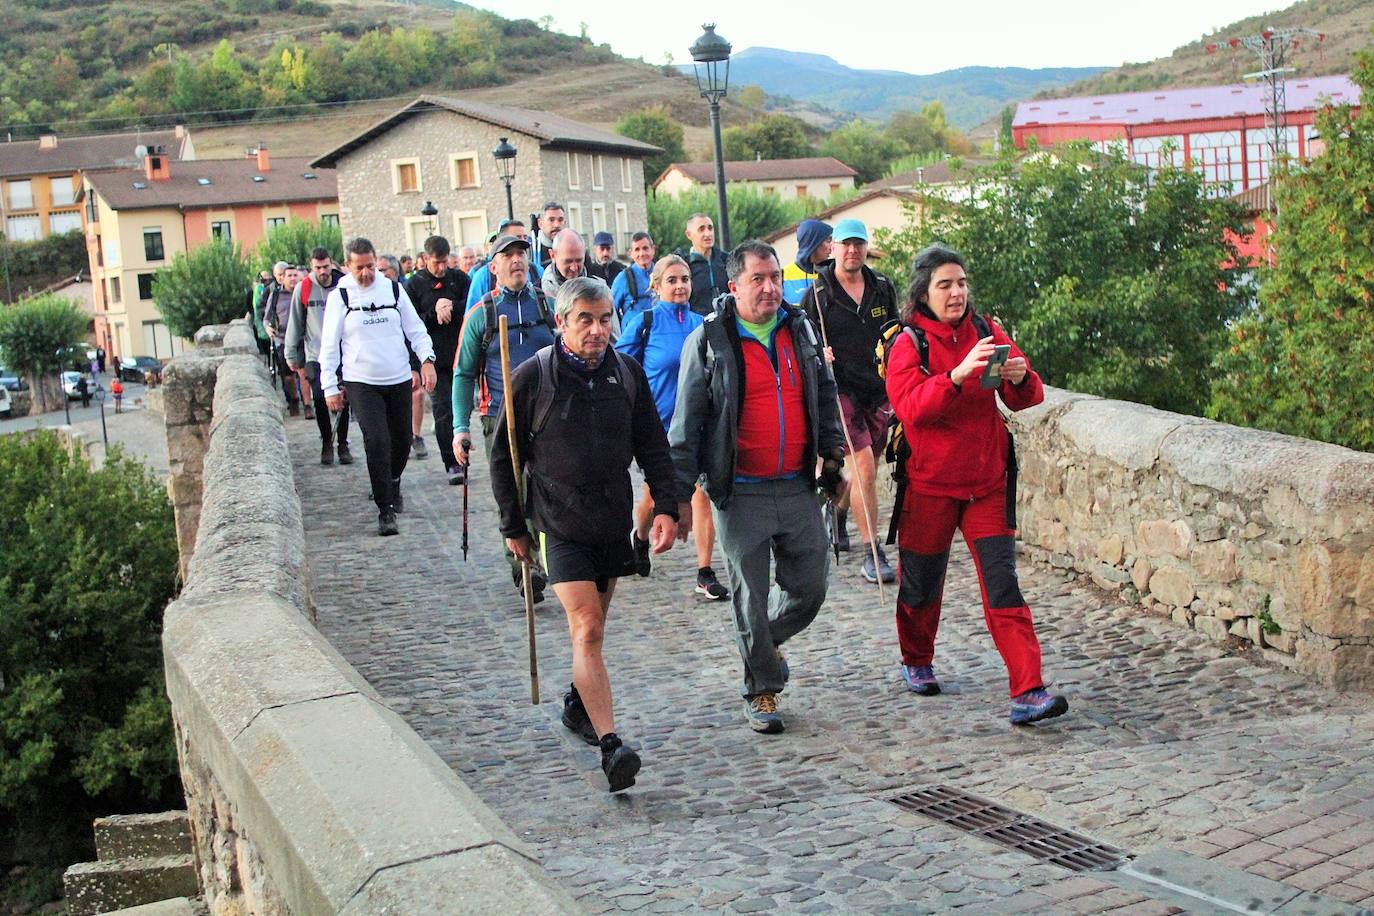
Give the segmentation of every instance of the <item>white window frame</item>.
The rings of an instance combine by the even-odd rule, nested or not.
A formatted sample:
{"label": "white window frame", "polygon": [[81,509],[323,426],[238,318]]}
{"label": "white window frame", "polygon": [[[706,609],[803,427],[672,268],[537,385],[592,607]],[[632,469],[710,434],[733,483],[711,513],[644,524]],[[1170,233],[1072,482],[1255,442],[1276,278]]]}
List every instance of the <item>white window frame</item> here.
{"label": "white window frame", "polygon": [[435,232],[430,217],[425,216],[405,217],[405,236],[407,243],[407,250],[422,251],[425,239]]}
{"label": "white window frame", "polygon": [[[478,154],[475,150],[450,154],[450,174],[452,190],[464,190],[482,188],[482,181]],[[460,185],[458,163],[464,160],[470,160],[472,164],[474,177],[474,183],[470,185]]]}
{"label": "white window frame", "polygon": [[[75,204],[77,184],[75,175],[49,177],[50,191],[50,202],[53,207],[67,207]],[[57,190],[61,181],[67,181],[65,199],[58,200]]]}
{"label": "white window frame", "polygon": [[633,192],[633,173],[630,157],[621,157],[622,192]]}
{"label": "white window frame", "polygon": [[[43,238],[43,228],[40,216],[37,213],[6,215],[5,233],[7,238],[14,241],[36,241]],[[16,232],[17,227],[20,231]]]}
{"label": "white window frame", "polygon": [[122,305],[123,301],[122,280],[120,275],[113,275],[108,277],[107,293],[108,303],[112,305]]}
{"label": "white window frame", "polygon": [[[28,210],[37,208],[33,193],[32,179],[13,179],[6,182],[6,200],[8,210]],[[22,204],[16,201],[15,194],[15,189],[21,186],[25,188],[28,200]]]}
{"label": "white window frame", "polygon": [[600,154],[591,154],[591,178],[593,190],[603,190],[605,185],[604,176],[604,157]]}
{"label": "white window frame", "polygon": [[[453,236],[454,242],[452,246],[455,250],[463,245],[469,244],[478,246],[482,246],[489,231],[487,212],[483,210],[456,211],[453,215]],[[473,241],[465,241],[462,232],[462,221],[466,219],[479,219],[481,227],[478,238]]]}
{"label": "white window frame", "polygon": [[567,219],[566,225],[576,231],[580,234],[584,234],[583,223],[583,211],[580,203],[576,202],[569,202],[566,209]]}
{"label": "white window frame", "polygon": [[630,234],[628,219],[628,206],[623,203],[616,203],[614,207],[615,229],[618,250],[628,250],[629,246],[628,241]]}
{"label": "white window frame", "polygon": [[606,217],[606,208],[604,203],[593,203],[591,206],[592,220],[592,233],[603,231],[607,228]]}
{"label": "white window frame", "polygon": [[580,177],[580,166],[577,153],[573,151],[565,151],[568,179],[568,188],[572,190],[581,190]]}
{"label": "white window frame", "polygon": [[[58,210],[49,212],[49,230],[51,234],[56,234],[78,230],[82,228],[81,210]],[[75,225],[67,229],[59,230],[53,220],[63,217],[75,217]]]}
{"label": "white window frame", "polygon": [[[418,194],[423,192],[424,186],[419,157],[391,158],[390,163],[393,191],[396,194],[414,193]],[[402,190],[400,179],[400,167],[405,165],[412,165],[415,171],[416,187],[412,190]]]}

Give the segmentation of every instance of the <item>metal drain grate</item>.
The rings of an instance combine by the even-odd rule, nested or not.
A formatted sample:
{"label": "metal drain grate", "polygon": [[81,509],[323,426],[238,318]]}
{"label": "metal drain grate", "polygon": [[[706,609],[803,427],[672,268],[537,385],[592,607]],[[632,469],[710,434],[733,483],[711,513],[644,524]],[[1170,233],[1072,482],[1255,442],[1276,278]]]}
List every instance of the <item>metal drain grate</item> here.
{"label": "metal drain grate", "polygon": [[932,785],[891,797],[889,801],[902,808],[950,825],[1008,848],[1022,852],[1042,861],[1077,872],[1114,870],[1131,858],[1127,852],[971,794],[943,785]]}

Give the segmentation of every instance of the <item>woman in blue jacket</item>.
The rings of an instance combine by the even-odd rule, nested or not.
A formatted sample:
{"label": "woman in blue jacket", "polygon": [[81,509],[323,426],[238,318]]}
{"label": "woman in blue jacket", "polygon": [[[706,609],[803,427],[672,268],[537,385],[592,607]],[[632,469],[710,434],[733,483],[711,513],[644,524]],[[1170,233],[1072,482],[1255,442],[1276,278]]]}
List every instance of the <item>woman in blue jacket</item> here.
{"label": "woman in blue jacket", "polygon": [[[652,307],[626,313],[616,349],[638,361],[644,369],[665,432],[669,428],[676,403],[681,352],[688,335],[703,323],[704,318],[690,309],[691,273],[686,261],[676,255],[666,255],[654,265],[649,284],[654,296]],[[699,486],[692,498],[693,529],[697,547],[698,571],[695,591],[712,600],[725,600],[730,592],[718,580],[710,562],[715,535],[709,500]],[[633,543],[639,576],[648,576],[651,568],[649,534],[653,503],[647,486],[636,510]]]}

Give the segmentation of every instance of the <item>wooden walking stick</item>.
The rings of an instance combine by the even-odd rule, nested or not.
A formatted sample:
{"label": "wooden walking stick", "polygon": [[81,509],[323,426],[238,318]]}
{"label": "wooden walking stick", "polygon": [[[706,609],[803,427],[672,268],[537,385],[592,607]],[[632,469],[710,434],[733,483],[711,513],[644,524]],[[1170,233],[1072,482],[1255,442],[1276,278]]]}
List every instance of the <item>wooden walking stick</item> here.
{"label": "wooden walking stick", "polygon": [[[522,519],[525,511],[524,486],[515,425],[514,401],[512,395],[507,316],[501,315],[499,319],[499,338],[505,419],[518,503]],[[531,561],[521,560],[522,589],[525,605],[529,654],[530,692],[532,706],[540,703],[537,667],[537,657]]]}
{"label": "wooden walking stick", "polygon": [[[859,498],[874,534],[870,543],[871,553],[880,594],[880,603],[886,608],[885,591],[879,559],[877,540],[878,522],[876,495],[874,504],[870,505],[866,497],[866,489],[859,477],[859,462],[849,430],[843,416],[843,407],[836,387],[836,404],[840,414],[842,431],[850,454],[855,460],[855,480],[851,487],[851,504],[853,500],[852,489],[856,483],[860,490]],[[830,346],[820,295],[822,280],[819,274],[813,284],[817,289],[817,306],[816,310],[819,321],[823,345],[828,350]],[[824,288],[828,304],[830,293],[829,288]],[[838,510],[835,511],[838,525]]]}

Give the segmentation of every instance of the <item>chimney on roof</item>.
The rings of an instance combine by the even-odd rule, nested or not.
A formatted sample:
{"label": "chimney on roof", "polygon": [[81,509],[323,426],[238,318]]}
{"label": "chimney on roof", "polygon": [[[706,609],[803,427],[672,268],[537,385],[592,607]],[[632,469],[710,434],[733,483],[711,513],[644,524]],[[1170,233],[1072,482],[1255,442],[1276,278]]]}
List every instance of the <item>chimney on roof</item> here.
{"label": "chimney on roof", "polygon": [[163,181],[170,180],[170,161],[163,146],[149,146],[146,151],[143,162],[145,178],[150,181]]}
{"label": "chimney on roof", "polygon": [[57,148],[57,136],[54,134],[44,134],[39,139],[39,150],[50,150]]}
{"label": "chimney on roof", "polygon": [[267,172],[271,170],[270,160],[267,145],[261,142],[255,151],[258,172],[263,173]]}

